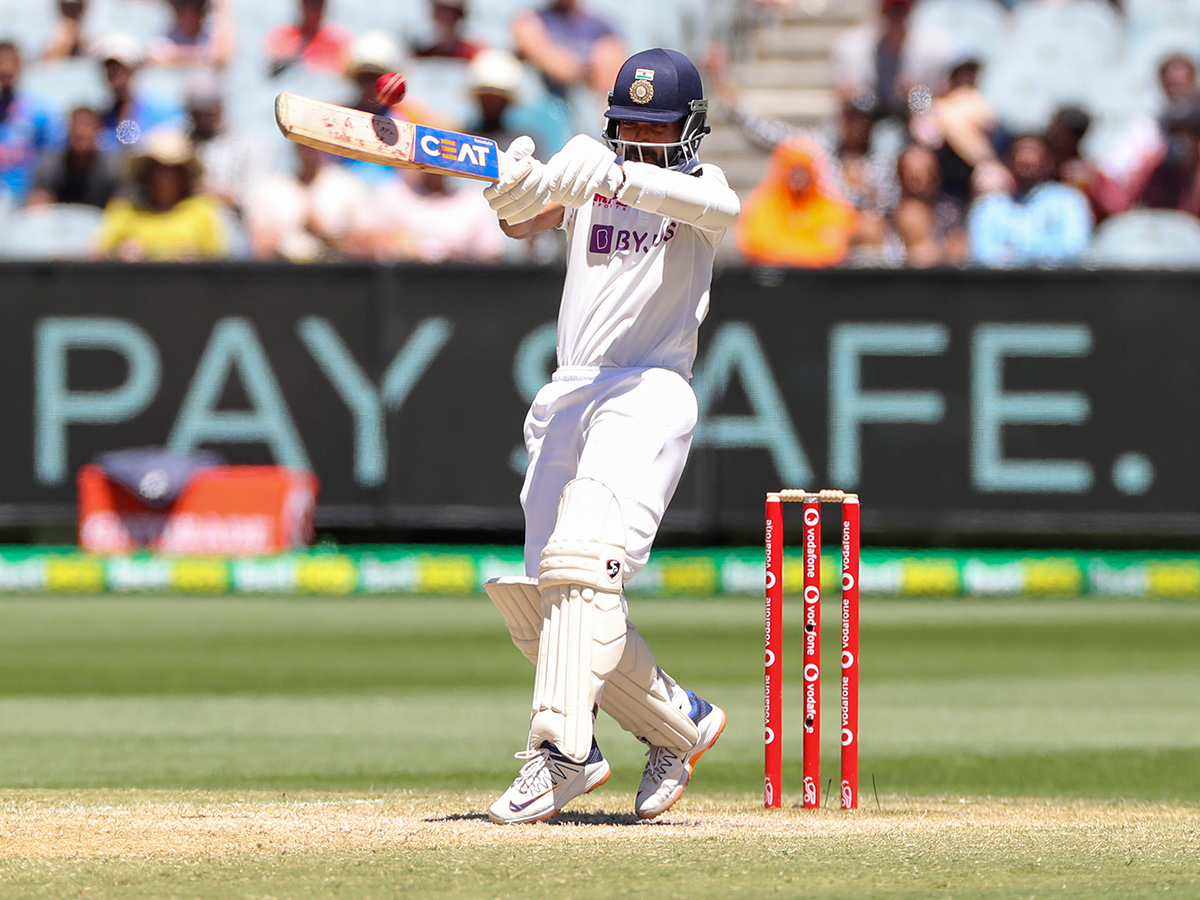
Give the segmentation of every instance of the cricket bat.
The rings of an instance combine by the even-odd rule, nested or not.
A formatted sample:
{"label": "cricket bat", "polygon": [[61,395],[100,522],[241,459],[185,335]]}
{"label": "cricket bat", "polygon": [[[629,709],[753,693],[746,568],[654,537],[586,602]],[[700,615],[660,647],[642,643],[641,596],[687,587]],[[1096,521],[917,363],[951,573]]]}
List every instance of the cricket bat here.
{"label": "cricket bat", "polygon": [[499,176],[498,147],[492,139],[427,126],[352,109],[284,91],[275,100],[276,121],[283,135],[290,140],[340,156],[396,167],[420,169],[495,183]]}

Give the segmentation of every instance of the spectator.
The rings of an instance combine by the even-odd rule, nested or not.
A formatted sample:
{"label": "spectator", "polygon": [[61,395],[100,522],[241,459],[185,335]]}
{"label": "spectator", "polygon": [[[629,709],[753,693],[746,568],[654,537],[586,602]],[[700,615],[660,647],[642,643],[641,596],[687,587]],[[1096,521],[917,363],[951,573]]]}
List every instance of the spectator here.
{"label": "spectator", "polygon": [[119,197],[106,206],[98,239],[100,251],[104,256],[129,262],[150,261],[189,261],[219,258],[225,254],[228,239],[222,219],[220,205],[216,198],[196,192],[201,176],[201,168],[190,141],[181,131],[160,130],[148,134],[129,163],[134,195],[130,198]]}
{"label": "spectator", "polygon": [[1084,160],[1081,150],[1082,142],[1091,124],[1091,118],[1081,107],[1067,106],[1056,110],[1047,128],[1046,137],[1054,168],[1054,178],[1087,193],[1091,183],[1090,164]]}
{"label": "spectator", "polygon": [[270,155],[264,147],[244,133],[230,129],[226,124],[221,86],[216,73],[211,70],[199,70],[190,77],[185,91],[191,138],[203,170],[202,191],[213,195],[240,216],[251,188],[265,178],[271,167]]}
{"label": "spectator", "polygon": [[1099,179],[1097,166],[1083,156],[1082,143],[1091,125],[1091,118],[1081,107],[1067,106],[1056,110],[1047,128],[1046,139],[1053,160],[1054,179],[1077,189],[1089,199],[1094,221],[1099,222],[1107,216],[1105,206],[1099,199]]}
{"label": "spectator", "polygon": [[355,255],[386,261],[416,261],[428,263],[461,262],[494,262],[499,260],[505,249],[507,241],[489,204],[480,192],[470,186],[452,185],[450,179],[440,173],[417,170],[400,170],[373,194],[371,203],[362,205],[360,218],[350,239]]}
{"label": "spectator", "polygon": [[917,112],[910,123],[910,131],[917,140],[936,152],[942,173],[943,188],[951,197],[965,204],[970,194],[971,174],[979,164],[997,159],[996,148],[1005,139],[994,111],[977,87],[980,63],[974,54],[963,54],[951,63],[947,76],[945,93],[930,102],[927,111]]}
{"label": "spectator", "polygon": [[102,63],[111,101],[102,113],[103,128],[99,140],[100,148],[110,152],[120,152],[130,149],[137,144],[143,134],[161,128],[182,129],[184,121],[183,110],[173,102],[133,91],[135,76],[143,61],[142,49],[136,38],[124,33],[111,33],[98,40],[95,51],[96,58]]}
{"label": "spectator", "polygon": [[59,18],[55,25],[42,57],[46,61],[54,61],[85,56],[85,43],[82,30],[82,22],[85,11],[85,0],[59,0]]}
{"label": "spectator", "polygon": [[1151,208],[1180,210],[1200,217],[1200,94],[1174,100],[1165,121],[1167,129],[1166,149],[1161,161],[1151,174],[1141,197],[1142,205]]}
{"label": "spectator", "polygon": [[23,204],[30,190],[40,154],[61,143],[60,129],[50,110],[19,89],[22,71],[22,58],[18,46],[10,41],[0,41],[0,187],[8,190],[15,205]]}
{"label": "spectator", "polygon": [[[425,124],[441,124],[430,110],[417,99],[406,96],[400,103],[390,107],[379,102],[376,95],[375,84],[380,75],[390,72],[404,73],[405,65],[404,55],[396,41],[382,31],[368,31],[356,38],[350,49],[345,75],[354,84],[354,94],[343,102],[345,106],[374,114],[386,115],[393,118]],[[350,159],[341,159],[341,165],[348,167],[359,177],[375,184],[392,178],[392,169],[386,166]]]}
{"label": "spectator", "polygon": [[101,150],[97,144],[102,125],[100,115],[90,108],[80,107],[70,113],[66,147],[62,150],[45,154],[38,166],[27,204],[36,205],[59,203],[85,204],[103,208],[125,188],[124,167],[118,158]]}
{"label": "spectator", "polygon": [[491,138],[502,148],[507,147],[515,137],[525,134],[535,137],[536,157],[546,159],[560,148],[566,139],[565,120],[547,115],[544,109],[521,104],[521,93],[524,71],[520,62],[509,51],[489,48],[480,52],[468,66],[467,83],[476,105],[474,117],[464,127],[467,132]]}
{"label": "spectator", "polygon": [[[975,201],[969,214],[967,227],[972,261],[989,266],[1026,266],[1071,264],[1080,260],[1087,248],[1093,221],[1087,199],[1076,189],[1052,180],[1053,162],[1045,139],[1038,135],[1023,135],[1013,141],[1005,159],[1010,188],[1001,190],[989,184],[989,191]],[[980,166],[980,178],[994,170],[987,164]]]}
{"label": "spectator", "polygon": [[908,42],[908,22],[913,0],[881,0],[879,19],[847,32],[834,49],[835,80],[842,99],[849,100],[865,91],[872,91],[877,98],[880,117],[907,120],[909,90],[920,78],[920,67]]}
{"label": "spectator", "polygon": [[481,52],[469,64],[467,81],[477,105],[477,116],[466,129],[469,133],[491,138],[502,148],[508,147],[514,138],[523,133],[510,127],[508,121],[512,113],[522,77],[521,63],[509,52],[497,49],[489,49]]}
{"label": "spectator", "polygon": [[1159,68],[1159,81],[1168,102],[1195,95],[1200,91],[1197,80],[1197,68],[1195,63],[1190,57],[1180,54],[1173,54],[1164,59]]}
{"label": "spectator", "polygon": [[852,206],[829,186],[823,153],[812,140],[793,136],[780,144],[772,154],[768,173],[743,206],[737,229],[738,246],[748,263],[760,266],[826,267],[840,264],[848,253],[858,217]]}
{"label": "spectator", "polygon": [[279,172],[269,175],[250,192],[246,212],[252,255],[259,260],[281,259],[302,263],[335,258],[356,217],[369,201],[367,184],[321,151],[297,143],[295,148],[298,164],[296,172]]}
{"label": "spectator", "polygon": [[947,195],[942,188],[941,170],[937,156],[930,149],[919,144],[910,144],[900,155],[897,166],[901,196],[893,214],[893,226],[904,247],[907,266],[922,267],[960,264],[968,256],[962,204]]}
{"label": "spectator", "polygon": [[275,76],[298,64],[312,71],[335,75],[343,72],[353,35],[342,26],[324,23],[325,0],[299,0],[299,24],[280,24],[268,32],[265,42],[265,53],[268,60],[270,73]]}
{"label": "spectator", "polygon": [[232,59],[235,47],[235,25],[232,12],[227,5],[227,0],[170,0],[174,20],[167,33],[152,42],[148,54],[149,62],[155,65],[224,69]]}
{"label": "spectator", "polygon": [[433,41],[414,47],[413,55],[418,58],[440,57],[470,62],[483,48],[481,44],[467,39],[462,35],[462,26],[466,16],[466,0],[429,0],[430,12],[434,34]]}
{"label": "spectator", "polygon": [[375,84],[380,75],[391,72],[404,73],[406,62],[404,55],[396,41],[382,31],[375,30],[364,33],[354,40],[349,50],[344,73],[354,86],[354,94],[345,101],[346,106],[375,114],[383,114],[408,119],[416,101],[407,97],[394,107],[381,104],[377,98]]}
{"label": "spectator", "polygon": [[820,148],[828,165],[828,181],[836,193],[847,199],[858,213],[858,226],[852,242],[855,264],[894,264],[900,261],[896,241],[889,235],[886,218],[896,203],[897,191],[894,157],[872,145],[877,108],[873,91],[864,90],[853,98],[843,101],[834,132],[825,129],[819,132],[799,128],[786,121],[749,112],[741,101],[738,86],[728,75],[725,58],[719,54],[713,58],[717,92],[742,134],[753,144],[771,152],[788,138],[801,137],[814,141]]}
{"label": "spectator", "polygon": [[[1103,215],[1112,215],[1132,208],[1143,193],[1150,175],[1162,161],[1167,149],[1166,123],[1161,119],[1147,114],[1135,118],[1116,141],[1111,142],[1096,163],[1091,192],[1093,203]],[[1174,54],[1165,58],[1158,69],[1160,87],[1168,109],[1179,100],[1200,95],[1196,64],[1186,55]]]}
{"label": "spectator", "polygon": [[[517,16],[513,24],[514,46],[518,56],[533,65],[542,76],[548,91],[580,119],[589,123],[593,120],[592,109],[573,109],[584,96],[598,107],[607,94],[626,55],[622,41],[608,21],[585,11],[577,0],[553,0],[540,10],[526,10]],[[587,130],[582,127],[572,131]]]}

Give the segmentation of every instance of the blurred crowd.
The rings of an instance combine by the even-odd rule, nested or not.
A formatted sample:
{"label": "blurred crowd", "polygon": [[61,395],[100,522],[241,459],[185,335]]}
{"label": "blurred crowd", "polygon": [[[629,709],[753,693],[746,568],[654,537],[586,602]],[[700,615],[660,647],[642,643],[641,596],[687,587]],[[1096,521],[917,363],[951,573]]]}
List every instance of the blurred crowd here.
{"label": "blurred crowd", "polygon": [[[487,262],[552,258],[562,250],[554,235],[528,246],[507,239],[474,183],[345,160],[288,143],[230,111],[231,102],[255,103],[254,119],[270,123],[269,98],[286,88],[373,112],[494,137],[503,148],[518,133],[532,133],[544,160],[578,130],[598,133],[606,94],[622,60],[635,49],[619,25],[580,0],[510,4],[501,34],[489,41],[470,25],[485,0],[410,0],[424,21],[409,34],[330,20],[325,0],[286,0],[271,7],[284,13],[250,37],[240,32],[232,0],[119,0],[161,13],[162,28],[150,35],[94,27],[94,9],[107,0],[59,0],[52,30],[36,43],[0,23],[0,254],[178,261],[235,258],[302,262],[341,259]],[[742,28],[771,21],[788,8],[825,7],[839,0],[669,0],[682,48],[702,62],[717,117],[771,157],[763,182],[746,198],[733,247],[748,262],[770,266],[1040,266],[1084,263],[1106,221],[1144,208],[1200,217],[1200,91],[1194,54],[1164,47],[1142,66],[1155,77],[1155,101],[1104,124],[1104,141],[1096,141],[1096,115],[1087,103],[1061,102],[1040,117],[1011,114],[985,84],[1000,35],[954,33],[970,9],[1013,18],[1032,6],[1100,7],[1119,24],[1130,13],[1118,3],[1090,0],[877,0],[872,20],[846,34],[834,50],[837,111],[825,128],[805,129],[756,112],[734,74]],[[380,73],[423,73],[423,88],[389,109],[376,102],[373,85]],[[933,44],[914,20],[940,6],[949,10],[949,39]],[[70,104],[72,81],[95,77],[98,94]],[[468,100],[457,106],[441,88],[450,83]],[[1040,72],[1031,62],[1019,74]]]}
{"label": "blurred crowd", "polygon": [[[924,267],[973,265],[1001,267],[1103,264],[1096,235],[1109,223],[1114,240],[1184,242],[1183,262],[1200,266],[1200,90],[1193,48],[1200,47],[1195,31],[1156,41],[1157,53],[1138,59],[1158,82],[1140,104],[1121,109],[1105,122],[1104,140],[1088,142],[1096,121],[1088,106],[1108,112],[1113,105],[1089,102],[1088,79],[1101,79],[1103,65],[1119,65],[1129,25],[1120,3],[1097,0],[1016,0],[1002,5],[994,0],[879,0],[876,19],[844,37],[836,50],[838,113],[827,130],[805,130],[751,112],[733,78],[718,78],[719,93],[746,139],[771,152],[769,172],[744,205],[738,241],[744,259],[764,265],[821,267],[842,264]],[[1111,51],[1074,51],[1071,46],[1091,39],[1082,23],[1113,21],[1120,31]],[[982,88],[990,62],[1020,70],[1022,92],[1009,99],[1000,81]],[[1018,31],[1023,20],[1050,29],[1058,15],[1061,33],[1036,36]],[[1143,0],[1141,8],[1183,8],[1188,0]],[[996,9],[993,30],[969,24],[975,12],[991,16]],[[924,33],[914,39],[913,18],[929,9]],[[1200,29],[1200,3],[1193,3],[1184,21]],[[996,51],[1007,36],[1009,58],[999,59]],[[1030,40],[1043,40],[1039,56],[1029,51]],[[998,109],[991,98],[999,96],[1007,107]]]}

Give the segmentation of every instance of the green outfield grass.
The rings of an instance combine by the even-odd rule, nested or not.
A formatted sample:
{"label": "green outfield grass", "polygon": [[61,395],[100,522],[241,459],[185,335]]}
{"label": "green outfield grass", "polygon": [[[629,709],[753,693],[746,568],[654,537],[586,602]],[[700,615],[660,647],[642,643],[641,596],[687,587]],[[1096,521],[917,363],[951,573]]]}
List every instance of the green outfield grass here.
{"label": "green outfield grass", "polygon": [[[147,597],[0,597],[0,796],[12,807],[36,798],[102,806],[113,796],[136,808],[138,791],[268,792],[267,797],[310,796],[378,802],[410,797],[489,834],[500,830],[474,820],[519,767],[510,754],[523,747],[532,669],[510,644],[499,616],[484,597],[448,599]],[[862,618],[862,809],[856,816],[888,816],[926,804],[1016,802],[1126,809],[1154,803],[1194,810],[1200,788],[1200,603],[1094,599],[1021,601],[864,599]],[[157,894],[142,857],[55,859],[0,864],[0,898],[30,896],[37,884],[96,885],[88,896],[319,896],[330,866],[348,866],[366,880],[336,896],[586,896],[606,895],[507,885],[475,875],[460,884],[448,870],[497,872],[510,848],[488,845],[450,855],[390,848],[371,882],[372,851],[315,852],[311,856],[206,858],[210,878],[183,879],[172,856],[170,890]],[[762,814],[762,607],[758,600],[636,600],[632,615],[671,673],[730,713],[728,731],[704,760],[679,813],[702,818],[706,802],[723,815]],[[965,894],[910,878],[902,864],[894,883],[862,877],[867,860],[842,851],[835,835],[808,860],[826,860],[816,896],[1017,896],[1101,896],[1106,880],[1084,879],[1089,892],[1059,892],[1060,871],[1018,872],[989,849],[978,863],[995,871]],[[688,880],[649,883],[690,896],[805,895],[804,885],[771,877],[789,855],[770,836],[770,819],[755,819],[745,847],[728,849],[747,881]],[[604,718],[598,731],[614,777],[585,802],[599,828],[626,822],[641,769],[643,748]],[[1134,853],[1111,861],[1113,896],[1140,896],[1133,886],[1165,884],[1200,892],[1200,865],[1192,861],[1146,871]],[[799,784],[798,616],[789,618],[785,798],[794,804]],[[591,862],[614,869],[608,896],[653,894],[618,890],[623,865],[648,866],[665,852],[660,839],[625,836]],[[827,684],[825,778],[836,778],[835,695]],[[576,870],[570,847],[545,846],[546,870],[567,879]],[[260,889],[259,862],[290,886],[277,895]],[[785,811],[780,816],[826,824],[847,813]],[[946,884],[979,868],[958,850]],[[836,621],[826,618],[827,671],[834,671]],[[1080,844],[1064,838],[1062,866],[1072,869]],[[1194,814],[1180,846],[1200,846]],[[939,872],[938,847],[928,846],[924,872]],[[681,848],[704,842],[684,832],[676,840]]]}

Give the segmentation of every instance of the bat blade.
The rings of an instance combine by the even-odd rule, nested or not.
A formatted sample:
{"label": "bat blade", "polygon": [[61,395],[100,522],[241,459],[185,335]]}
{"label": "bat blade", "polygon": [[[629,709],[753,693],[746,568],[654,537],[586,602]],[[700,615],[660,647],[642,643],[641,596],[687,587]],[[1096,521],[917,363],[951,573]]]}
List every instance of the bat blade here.
{"label": "bat blade", "polygon": [[276,121],[283,135],[292,141],[341,156],[395,167],[419,169],[491,182],[498,180],[498,148],[494,141],[486,138],[393,119],[389,117],[352,109],[289,92],[277,95],[275,103]]}

